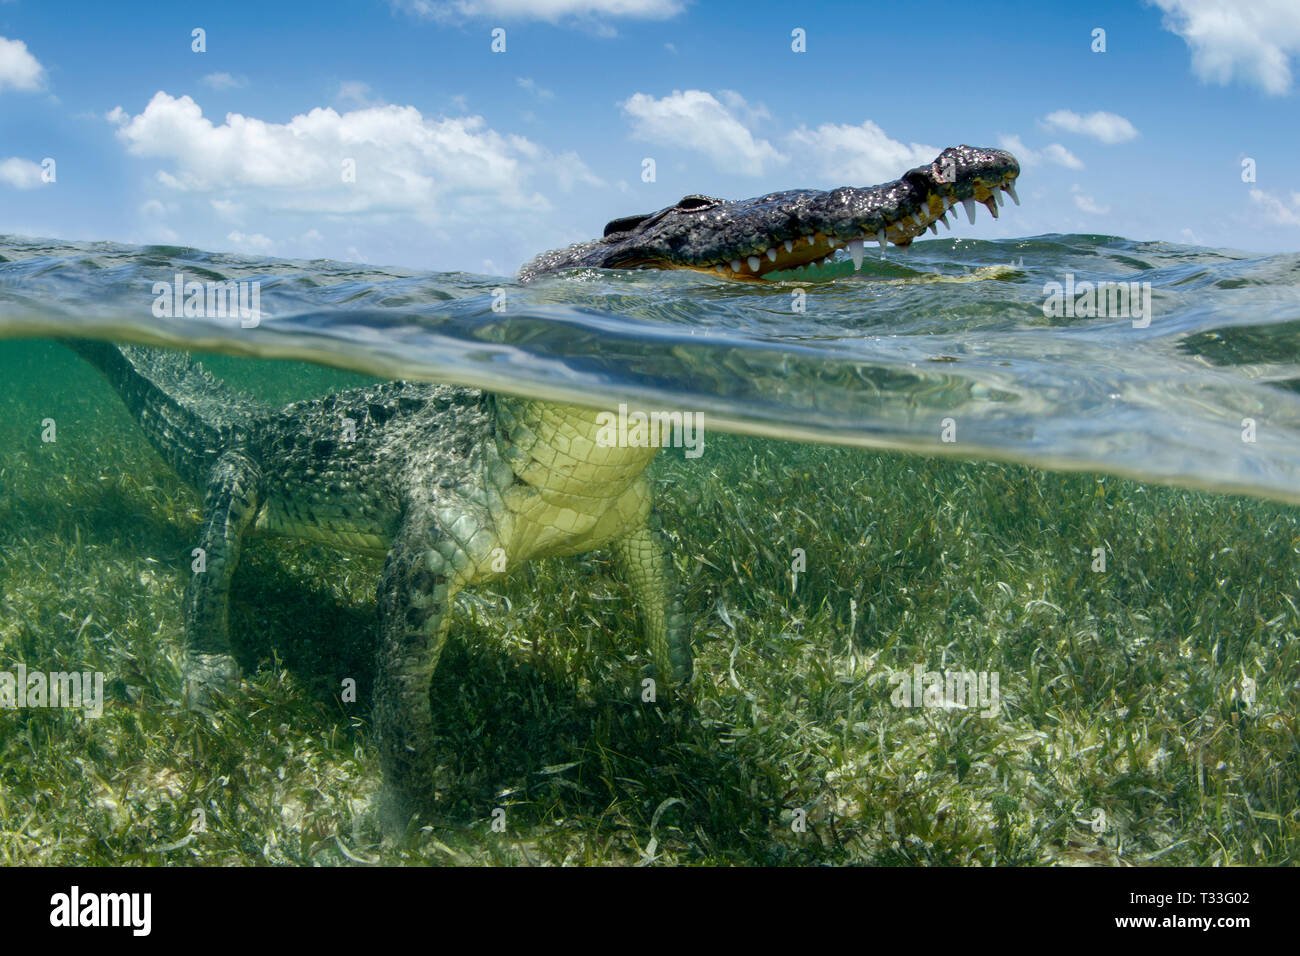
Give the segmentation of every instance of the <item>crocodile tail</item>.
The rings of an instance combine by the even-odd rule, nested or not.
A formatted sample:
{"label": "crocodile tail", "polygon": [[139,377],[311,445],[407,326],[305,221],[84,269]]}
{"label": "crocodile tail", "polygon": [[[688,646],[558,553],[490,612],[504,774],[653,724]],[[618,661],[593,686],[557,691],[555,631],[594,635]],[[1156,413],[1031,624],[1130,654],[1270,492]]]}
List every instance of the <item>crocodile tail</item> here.
{"label": "crocodile tail", "polygon": [[193,487],[202,488],[221,451],[253,427],[265,407],[219,381],[195,362],[186,352],[79,339],[63,339],[63,343],[99,370],[107,379],[166,462]]}

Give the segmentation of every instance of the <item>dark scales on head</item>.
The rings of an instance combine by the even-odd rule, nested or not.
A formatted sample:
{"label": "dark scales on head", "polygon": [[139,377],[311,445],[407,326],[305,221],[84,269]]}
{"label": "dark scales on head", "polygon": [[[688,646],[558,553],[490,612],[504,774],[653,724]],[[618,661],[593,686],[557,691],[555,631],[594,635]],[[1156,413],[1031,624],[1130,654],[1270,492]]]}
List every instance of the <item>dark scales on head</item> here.
{"label": "dark scales on head", "polygon": [[1015,188],[1020,166],[1010,152],[959,145],[945,150],[931,164],[910,170],[898,180],[872,187],[842,187],[828,191],[792,190],[734,202],[701,195],[688,195],[676,204],[656,212],[617,218],[606,225],[602,238],[542,254],[521,269],[522,281],[569,268],[651,269],[694,269],[736,279],[757,279],[768,273],[827,260],[843,247],[860,267],[867,242],[905,247],[928,229],[937,233],[937,222],[949,227],[947,213],[959,204],[973,224],[977,202],[985,205],[996,219],[1004,191],[1018,204]]}

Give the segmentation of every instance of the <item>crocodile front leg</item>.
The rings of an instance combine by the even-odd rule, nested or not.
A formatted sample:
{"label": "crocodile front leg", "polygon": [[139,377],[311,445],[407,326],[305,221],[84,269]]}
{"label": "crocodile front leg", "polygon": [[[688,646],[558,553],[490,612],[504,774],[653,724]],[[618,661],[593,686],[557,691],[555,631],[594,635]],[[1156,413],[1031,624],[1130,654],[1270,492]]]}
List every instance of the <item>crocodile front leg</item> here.
{"label": "crocodile front leg", "polygon": [[426,515],[409,516],[390,549],[379,585],[381,631],[375,692],[374,720],[386,790],[384,811],[393,827],[402,830],[414,813],[432,804],[436,767],[429,685],[447,638],[454,597],[471,576],[471,561],[467,545],[444,531]]}
{"label": "crocodile front leg", "polygon": [[262,476],[256,464],[240,451],[230,450],[221,455],[209,473],[203,509],[203,526],[199,546],[203,552],[195,558],[198,564],[188,584],[185,606],[186,655],[185,666],[185,695],[188,706],[201,708],[207,705],[213,691],[227,689],[238,677],[238,668],[231,651],[229,635],[229,594],[231,581],[239,559],[243,536],[256,517],[261,493]]}
{"label": "crocodile front leg", "polygon": [[665,676],[681,686],[690,682],[693,668],[689,628],[670,551],[660,529],[655,514],[651,511],[646,523],[611,543],[611,548],[640,613],[652,660],[661,680]]}

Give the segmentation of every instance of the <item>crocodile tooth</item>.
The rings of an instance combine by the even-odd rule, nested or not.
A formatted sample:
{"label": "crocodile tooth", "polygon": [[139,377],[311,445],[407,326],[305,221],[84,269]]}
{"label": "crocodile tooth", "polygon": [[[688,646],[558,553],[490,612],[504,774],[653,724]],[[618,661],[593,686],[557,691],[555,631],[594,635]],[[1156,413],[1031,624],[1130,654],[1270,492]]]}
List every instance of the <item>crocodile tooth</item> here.
{"label": "crocodile tooth", "polygon": [[935,222],[931,221],[928,225],[928,229],[934,234],[937,235],[937,228]]}
{"label": "crocodile tooth", "polygon": [[775,247],[769,247],[766,251],[766,255],[769,260],[775,262],[777,258],[777,252]]}
{"label": "crocodile tooth", "polygon": [[974,224],[976,220],[976,207],[973,199],[969,198],[962,200],[961,202],[971,224]]}
{"label": "crocodile tooth", "polygon": [[815,237],[812,234],[806,237],[809,245],[815,245],[816,243]]}
{"label": "crocodile tooth", "polygon": [[997,219],[999,215],[996,201],[991,198],[985,200],[983,203],[989,210],[993,218]]}
{"label": "crocodile tooth", "polygon": [[789,239],[784,241],[784,247],[788,254],[793,251],[793,241]]}
{"label": "crocodile tooth", "polygon": [[939,219],[945,226],[947,229],[951,230],[951,226],[949,222],[946,217],[946,210],[945,213],[940,216]]}
{"label": "crocodile tooth", "polygon": [[757,256],[749,256],[747,259],[747,263],[751,271],[758,272],[760,268],[760,261]]}
{"label": "crocodile tooth", "polygon": [[860,270],[863,261],[864,253],[864,244],[862,239],[854,239],[848,243],[848,250],[853,262],[855,271]]}
{"label": "crocodile tooth", "polygon": [[919,212],[912,214],[913,219],[919,227],[920,225],[923,229],[926,224],[924,219]]}
{"label": "crocodile tooth", "polygon": [[741,262],[738,260],[731,260],[730,266],[733,272],[737,272],[741,271]]}
{"label": "crocodile tooth", "polygon": [[998,187],[994,187],[991,192],[997,202],[998,206],[1005,206],[1005,201],[1002,196],[1002,192]]}
{"label": "crocodile tooth", "polygon": [[879,243],[882,254],[887,250],[887,238],[885,229],[881,227],[876,236],[877,240]]}
{"label": "crocodile tooth", "polygon": [[1016,206],[1021,205],[1014,187],[1014,183],[1008,183],[1003,187],[1005,190],[1011,197]]}

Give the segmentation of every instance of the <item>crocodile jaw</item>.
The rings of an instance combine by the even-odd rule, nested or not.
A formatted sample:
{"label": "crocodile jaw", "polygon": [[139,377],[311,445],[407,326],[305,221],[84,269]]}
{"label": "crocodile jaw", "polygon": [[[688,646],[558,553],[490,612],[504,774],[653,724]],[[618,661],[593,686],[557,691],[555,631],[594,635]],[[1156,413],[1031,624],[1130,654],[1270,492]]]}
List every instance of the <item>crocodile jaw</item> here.
{"label": "crocodile jaw", "polygon": [[1014,185],[1021,169],[1014,156],[1003,150],[961,146],[944,150],[931,164],[907,171],[900,179],[873,187],[843,187],[828,191],[792,190],[734,202],[698,195],[685,196],[678,204],[646,215],[625,217],[609,223],[602,239],[543,254],[521,269],[521,280],[571,267],[689,269],[732,279],[749,280],[829,259],[838,249],[845,249],[859,269],[868,244],[907,246],[927,229],[936,232],[939,221],[951,229],[947,216],[958,205],[974,223],[976,202],[984,205],[996,219],[1004,192],[1018,203]]}
{"label": "crocodile jaw", "polygon": [[1005,193],[1018,205],[1015,183],[1020,171],[1017,161],[1006,151],[960,147],[946,150],[928,167],[918,167],[893,183],[867,188],[846,187],[815,197],[788,220],[751,239],[730,257],[701,262],[688,259],[649,259],[636,265],[651,268],[686,268],[738,280],[755,280],[773,272],[797,269],[810,263],[829,263],[837,250],[844,249],[859,270],[867,248],[874,244],[884,253],[888,242],[904,248],[928,229],[938,235],[938,222],[951,229],[948,216],[964,213],[972,225],[976,221],[976,203],[983,204],[996,219]]}

